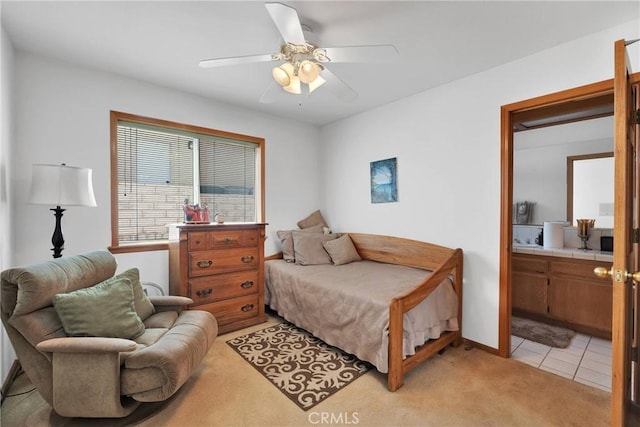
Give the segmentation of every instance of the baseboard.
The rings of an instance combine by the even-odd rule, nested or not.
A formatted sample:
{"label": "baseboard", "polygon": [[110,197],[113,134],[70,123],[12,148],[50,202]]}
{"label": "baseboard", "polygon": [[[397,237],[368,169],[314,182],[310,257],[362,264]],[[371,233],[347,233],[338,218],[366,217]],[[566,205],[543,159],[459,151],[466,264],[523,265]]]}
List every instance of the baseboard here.
{"label": "baseboard", "polygon": [[495,348],[470,340],[466,338],[462,338],[465,345],[465,349],[469,350],[472,348],[477,348],[484,351],[494,355],[499,355],[499,350]]}
{"label": "baseboard", "polygon": [[15,359],[13,362],[8,374],[3,383],[1,391],[1,400],[3,401],[9,392],[10,388],[22,369],[19,360]]}

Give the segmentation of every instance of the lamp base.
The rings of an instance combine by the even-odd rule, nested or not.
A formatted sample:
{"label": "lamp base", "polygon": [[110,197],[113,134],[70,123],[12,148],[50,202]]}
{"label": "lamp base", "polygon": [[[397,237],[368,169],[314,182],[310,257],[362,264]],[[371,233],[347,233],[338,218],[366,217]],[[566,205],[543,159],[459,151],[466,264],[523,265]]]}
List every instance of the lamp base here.
{"label": "lamp base", "polygon": [[53,258],[58,258],[62,256],[61,254],[64,248],[64,240],[62,232],[61,223],[61,219],[65,210],[58,206],[49,210],[54,211],[54,215],[56,219],[54,232],[51,241],[54,247],[51,249],[53,252]]}

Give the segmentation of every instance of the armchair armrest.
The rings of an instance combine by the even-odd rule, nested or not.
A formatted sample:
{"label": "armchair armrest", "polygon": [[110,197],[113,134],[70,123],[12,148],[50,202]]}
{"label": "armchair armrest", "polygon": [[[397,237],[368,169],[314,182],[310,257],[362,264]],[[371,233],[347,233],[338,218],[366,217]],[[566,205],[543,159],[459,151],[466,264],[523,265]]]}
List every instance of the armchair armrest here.
{"label": "armchair armrest", "polygon": [[180,296],[148,296],[149,299],[153,305],[157,307],[160,306],[184,306],[188,305],[193,304],[193,300],[191,298]]}
{"label": "armchair armrest", "polygon": [[157,312],[168,311],[176,311],[179,313],[189,305],[194,303],[191,298],[180,296],[149,296],[148,298],[154,306]]}
{"label": "armchair armrest", "polygon": [[56,338],[40,342],[36,347],[38,351],[56,353],[99,353],[110,352],[114,353],[130,351],[136,349],[136,343],[131,340],[118,338],[96,337],[65,337],[63,338]]}
{"label": "armchair armrest", "polygon": [[58,414],[67,417],[124,417],[133,411],[138,405],[133,399],[120,396],[120,368],[121,364],[120,353],[135,350],[137,346],[134,341],[120,338],[86,337],[65,337],[42,341],[36,347],[39,351],[52,353],[52,406]]}

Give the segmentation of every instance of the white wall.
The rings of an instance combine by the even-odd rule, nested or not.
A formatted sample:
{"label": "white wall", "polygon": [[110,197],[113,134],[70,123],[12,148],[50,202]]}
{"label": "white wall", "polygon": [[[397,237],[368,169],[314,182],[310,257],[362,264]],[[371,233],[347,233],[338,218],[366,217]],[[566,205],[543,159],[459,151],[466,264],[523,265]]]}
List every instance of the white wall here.
{"label": "white wall", "polygon": [[[569,43],[442,86],[327,126],[322,129],[322,158],[324,182],[324,207],[327,220],[334,229],[340,231],[358,231],[405,236],[465,250],[464,269],[463,336],[493,348],[498,348],[500,200],[500,106],[506,104],[606,79],[613,78],[613,42],[622,38],[630,39],[639,37],[639,21],[634,22]],[[398,157],[399,203],[371,204],[369,198],[369,162],[391,157]],[[636,71],[640,68],[635,55]]]}
{"label": "white wall", "polygon": [[[107,73],[79,67],[16,51],[15,60],[15,113],[13,118],[15,134],[12,155],[11,183],[14,214],[12,224],[14,232],[13,261],[15,265],[50,259],[54,217],[47,206],[27,205],[32,163],[59,163],[92,168],[94,187],[98,208],[70,207],[64,214],[62,225],[65,241],[64,256],[108,247],[110,243],[110,194],[109,111],[114,110],[266,138],[266,220],[269,224],[265,252],[269,254],[277,252],[275,230],[295,226],[296,221],[318,207],[317,201],[320,190],[320,174],[317,162],[319,130],[314,126],[237,108],[200,97]],[[154,281],[166,285],[168,274],[168,260],[166,251],[117,255],[120,271],[131,266],[139,266],[142,280]]]}
{"label": "white wall", "polygon": [[[3,28],[0,28],[0,88],[0,118],[2,125],[0,129],[0,271],[12,265],[12,246],[13,236],[11,222],[11,200],[12,190],[9,184],[9,177],[12,171],[11,152],[11,143],[13,138],[12,113],[13,87],[14,75],[13,71],[14,55],[13,48]],[[0,385],[3,384],[15,357],[14,353],[3,327],[0,334]]]}

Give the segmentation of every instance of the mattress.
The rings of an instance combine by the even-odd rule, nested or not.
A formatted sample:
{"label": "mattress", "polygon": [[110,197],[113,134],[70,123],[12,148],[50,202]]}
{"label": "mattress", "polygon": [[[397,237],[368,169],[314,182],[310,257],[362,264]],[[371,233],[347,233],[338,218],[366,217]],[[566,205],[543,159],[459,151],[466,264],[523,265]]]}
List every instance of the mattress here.
{"label": "mattress", "polygon": [[[371,363],[382,373],[388,373],[388,343],[389,305],[394,297],[405,295],[422,283],[431,273],[425,270],[409,267],[364,260],[342,265],[311,265],[303,266],[281,260],[270,260],[265,263],[265,303],[283,318],[326,342]],[[415,348],[429,340],[438,338],[443,332],[458,330],[458,300],[451,280],[445,279],[427,298],[403,316],[403,358],[415,354]]]}

